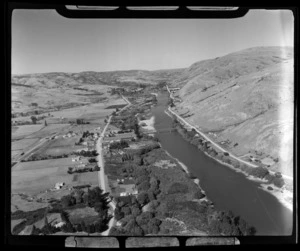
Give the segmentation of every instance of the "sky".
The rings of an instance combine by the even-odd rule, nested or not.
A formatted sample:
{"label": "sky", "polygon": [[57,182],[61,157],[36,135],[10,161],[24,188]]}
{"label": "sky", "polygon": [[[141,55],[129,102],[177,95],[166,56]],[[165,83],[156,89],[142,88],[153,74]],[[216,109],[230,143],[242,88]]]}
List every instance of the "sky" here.
{"label": "sky", "polygon": [[69,19],[61,16],[54,10],[14,10],[12,17],[12,74],[19,74],[53,72],[109,71],[134,69],[149,70],[180,68],[185,68],[198,61],[223,56],[230,53],[252,47],[261,46],[293,46],[294,19],[292,11],[286,10],[251,10],[244,17],[233,19]]}

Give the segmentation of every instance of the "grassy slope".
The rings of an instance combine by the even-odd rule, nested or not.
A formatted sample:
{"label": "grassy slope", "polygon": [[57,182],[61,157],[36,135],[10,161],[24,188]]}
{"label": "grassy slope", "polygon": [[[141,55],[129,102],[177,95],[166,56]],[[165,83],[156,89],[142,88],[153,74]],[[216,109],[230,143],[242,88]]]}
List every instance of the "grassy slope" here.
{"label": "grassy slope", "polygon": [[[177,111],[181,114],[191,114],[186,120],[198,126],[205,132],[212,131],[217,131],[216,141],[229,139],[232,143],[228,148],[237,155],[242,155],[250,151],[258,151],[275,158],[279,157],[279,163],[274,166],[274,170],[278,170],[290,175],[292,174],[292,151],[293,101],[293,52],[290,48],[270,47],[257,47],[234,53],[218,58],[199,62],[186,69],[181,79],[176,81],[179,86],[183,86],[177,95],[184,101],[177,104]],[[232,147],[236,142],[239,146]]]}

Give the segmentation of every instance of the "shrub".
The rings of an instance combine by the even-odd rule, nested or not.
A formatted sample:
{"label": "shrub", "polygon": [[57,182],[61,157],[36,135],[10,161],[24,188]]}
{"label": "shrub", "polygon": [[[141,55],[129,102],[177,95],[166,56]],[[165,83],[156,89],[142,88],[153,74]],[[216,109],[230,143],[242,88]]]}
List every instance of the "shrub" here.
{"label": "shrub", "polygon": [[284,186],[285,184],[284,179],[282,178],[277,178],[275,177],[273,181],[273,184],[278,187],[280,188]]}

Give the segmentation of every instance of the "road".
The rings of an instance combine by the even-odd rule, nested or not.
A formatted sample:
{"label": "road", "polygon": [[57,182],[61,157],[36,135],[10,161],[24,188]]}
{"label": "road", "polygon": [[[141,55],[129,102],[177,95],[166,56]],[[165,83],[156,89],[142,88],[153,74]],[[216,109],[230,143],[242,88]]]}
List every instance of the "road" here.
{"label": "road", "polygon": [[105,180],[104,165],[103,153],[102,144],[103,139],[108,126],[109,126],[112,116],[110,116],[98,140],[96,145],[96,149],[98,153],[97,160],[98,158],[98,166],[100,167],[100,171],[98,171],[98,173],[99,187],[105,192],[107,192]]}
{"label": "road", "polygon": [[[98,166],[100,167],[100,171],[98,171],[98,176],[99,186],[103,191],[105,194],[107,191],[107,185],[105,181],[104,163],[103,154],[102,144],[105,133],[110,123],[112,117],[111,115],[108,119],[107,123],[104,128],[97,142],[96,147],[98,154],[97,158],[98,160]],[[111,208],[111,215],[113,216],[110,220],[108,225],[108,229],[101,234],[101,235],[106,236],[109,234],[110,229],[114,226],[115,222],[114,216],[115,204],[111,201],[109,204],[110,210]]]}
{"label": "road", "polygon": [[[230,153],[226,150],[214,142],[206,135],[194,126],[192,125],[184,119],[179,115],[173,111],[172,111],[170,107],[168,107],[168,111],[172,113],[174,115],[180,120],[184,123],[191,128],[196,129],[194,130],[202,136],[202,137],[211,142],[211,144],[212,144],[221,151],[223,152],[227,152],[231,158],[232,158],[238,161],[247,165],[255,168],[258,167],[257,165],[250,163],[239,158]],[[282,177],[289,180],[293,180],[293,177],[286,175],[282,174]],[[167,88],[167,89],[170,94],[170,98],[173,99],[173,96],[169,89],[168,85]],[[268,172],[274,175],[276,173],[273,171],[268,170],[270,171]]]}
{"label": "road", "polygon": [[[98,166],[100,167],[100,171],[98,171],[98,176],[99,186],[103,191],[105,194],[107,191],[107,185],[105,181],[104,162],[102,144],[105,133],[111,121],[112,115],[110,115],[107,122],[97,142],[96,147],[98,154],[97,158],[98,160]],[[112,200],[109,204],[110,209],[112,217],[109,222],[108,227],[109,228],[100,235],[105,236],[107,236],[108,235],[110,230],[115,224],[114,211],[116,207],[115,203]],[[119,112],[123,111],[125,109],[132,104],[122,95],[122,98],[127,102],[127,105],[120,110]]]}

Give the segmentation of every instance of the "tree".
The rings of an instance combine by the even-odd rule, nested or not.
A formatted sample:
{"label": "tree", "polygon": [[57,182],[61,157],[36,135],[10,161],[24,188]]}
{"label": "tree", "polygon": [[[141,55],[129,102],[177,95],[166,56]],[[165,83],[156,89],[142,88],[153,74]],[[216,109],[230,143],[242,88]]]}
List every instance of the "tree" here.
{"label": "tree", "polygon": [[150,220],[154,217],[154,214],[150,212],[143,212],[138,216],[136,218],[136,222],[139,223],[137,224],[141,226],[143,225],[147,225]]}
{"label": "tree", "polygon": [[87,229],[84,221],[82,220],[80,224],[81,228],[83,232],[86,232]]}
{"label": "tree", "polygon": [[[74,203],[74,197],[73,197],[70,195],[65,195],[67,196],[64,196],[61,198],[61,202],[63,207],[68,207],[73,205]],[[76,204],[76,199],[75,202]]]}
{"label": "tree", "polygon": [[77,224],[76,227],[76,231],[78,232],[82,232],[83,230],[81,224]]}
{"label": "tree", "polygon": [[176,182],[172,184],[168,190],[169,195],[170,194],[177,193],[187,193],[188,191],[188,186],[182,183],[180,183]]}
{"label": "tree", "polygon": [[131,209],[131,214],[135,217],[141,214],[142,211],[136,206],[132,206]]}
{"label": "tree", "polygon": [[280,188],[284,186],[285,184],[284,179],[282,178],[274,178],[273,182],[275,186],[276,186]]}
{"label": "tree", "polygon": [[139,189],[137,190],[142,191],[148,191],[150,187],[150,185],[149,181],[146,180],[144,181],[136,187]]}
{"label": "tree", "polygon": [[129,206],[126,206],[121,208],[121,212],[123,212],[125,216],[128,215],[132,214],[131,213],[131,210]]}
{"label": "tree", "polygon": [[148,194],[146,192],[142,192],[138,194],[137,199],[140,205],[144,205],[148,203],[149,201]]}
{"label": "tree", "polygon": [[119,207],[116,207],[115,212],[114,210],[115,219],[118,221],[123,218],[124,218],[124,212],[121,211]]}
{"label": "tree", "polygon": [[37,119],[36,116],[31,116],[32,123],[35,124],[36,124]]}

